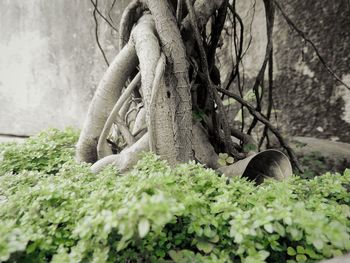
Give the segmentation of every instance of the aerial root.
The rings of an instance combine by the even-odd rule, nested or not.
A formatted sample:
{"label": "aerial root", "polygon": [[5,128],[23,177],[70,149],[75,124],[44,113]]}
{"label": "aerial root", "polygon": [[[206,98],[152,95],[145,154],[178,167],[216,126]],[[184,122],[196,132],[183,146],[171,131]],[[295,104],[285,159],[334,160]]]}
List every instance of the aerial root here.
{"label": "aerial root", "polygon": [[127,6],[123,12],[120,23],[119,34],[119,48],[120,50],[125,46],[129,39],[133,26],[139,19],[142,15],[142,11],[143,12],[145,8],[143,4],[138,0],[134,0]]}
{"label": "aerial root", "polygon": [[123,150],[118,154],[110,155],[105,157],[93,164],[90,168],[93,173],[98,173],[103,170],[106,166],[110,165],[114,166],[122,173],[130,169],[136,164],[139,159],[139,154],[144,151],[149,151],[148,133],[146,133],[136,142],[132,145],[128,147]]}
{"label": "aerial root", "polygon": [[132,45],[126,45],[119,53],[110,65],[99,84],[92,100],[90,104],[87,116],[81,132],[79,140],[77,144],[76,156],[77,162],[83,162],[94,163],[97,159],[97,146],[99,138],[107,120],[122,91],[125,82],[135,69],[137,65],[138,61],[135,49]]}
{"label": "aerial root", "polygon": [[111,154],[111,151],[108,146],[106,141],[109,133],[112,126],[113,122],[117,122],[117,126],[127,142],[129,146],[135,142],[135,140],[129,130],[125,120],[120,117],[119,112],[122,107],[130,96],[133,91],[138,85],[141,79],[141,75],[142,74],[138,73],[126,89],[118,100],[111,112],[106,122],[99,138],[97,147],[98,159],[100,159]]}
{"label": "aerial root", "polygon": [[148,129],[149,133],[150,149],[152,152],[156,152],[156,144],[155,125],[154,120],[156,108],[156,102],[158,94],[159,89],[161,84],[160,83],[161,79],[164,75],[166,63],[166,58],[164,54],[162,53],[157,64],[155,75],[152,87],[152,90],[150,104],[150,121]]}
{"label": "aerial root", "polygon": [[[228,122],[225,110],[219,92],[231,97],[231,93],[219,87],[215,77],[210,74],[215,67],[213,59],[218,40],[214,36],[208,63],[207,55],[204,48],[201,31],[210,16],[206,16],[209,11],[221,9],[226,12],[228,0],[205,1],[199,0],[193,5],[191,0],[186,0],[187,10],[182,10],[182,0],[175,2],[179,4],[176,19],[165,0],[135,0],[128,7],[122,16],[120,47],[132,53],[132,61],[139,61],[139,72],[123,92],[123,88],[127,79],[134,76],[137,62],[133,64],[132,68],[122,63],[116,72],[112,63],[110,71],[120,75],[113,78],[106,73],[107,77],[102,80],[90,107],[98,113],[89,118],[90,124],[83,135],[90,146],[94,145],[99,161],[92,165],[91,170],[97,173],[108,165],[114,165],[123,173],[132,167],[137,161],[141,151],[151,151],[159,155],[171,165],[194,159],[210,168],[216,169],[220,168],[218,152],[224,151],[233,156],[236,161],[242,159],[258,150],[258,143],[248,134],[231,126]],[[195,85],[201,88],[206,87],[208,102],[204,105],[197,105],[194,97],[194,109],[199,106],[205,113],[201,123],[193,123],[191,92],[196,92]],[[238,100],[258,120],[265,124],[277,137],[290,156],[294,165],[299,168],[292,150],[283,140],[279,133],[261,113],[251,105]],[[127,145],[125,149],[119,145],[114,149],[114,155],[107,141],[113,123],[117,125],[118,137],[123,138]],[[196,57],[193,48],[196,43],[199,51],[201,67],[193,63],[192,82],[190,83],[185,46],[189,57]],[[218,33],[222,30],[224,19],[218,26]],[[185,35],[191,27],[195,34]],[[87,140],[93,130],[92,142]],[[140,90],[134,90],[141,81]],[[236,137],[242,144],[235,143]],[[181,35],[178,27],[181,21]],[[115,92],[118,96],[113,96],[113,87]],[[108,101],[108,107],[102,104]],[[113,98],[106,98],[107,93]],[[93,119],[97,124],[91,125]],[[149,11],[143,12],[147,6]]]}
{"label": "aerial root", "polygon": [[137,139],[138,139],[147,131],[146,118],[146,109],[143,107],[138,111],[132,131],[133,136]]}
{"label": "aerial root", "polygon": [[192,138],[194,156],[196,160],[197,161],[202,164],[210,168],[215,169],[219,168],[218,158],[219,160],[219,158],[213,147],[209,141],[207,132],[206,131],[200,123],[194,123],[193,128],[193,140]]}

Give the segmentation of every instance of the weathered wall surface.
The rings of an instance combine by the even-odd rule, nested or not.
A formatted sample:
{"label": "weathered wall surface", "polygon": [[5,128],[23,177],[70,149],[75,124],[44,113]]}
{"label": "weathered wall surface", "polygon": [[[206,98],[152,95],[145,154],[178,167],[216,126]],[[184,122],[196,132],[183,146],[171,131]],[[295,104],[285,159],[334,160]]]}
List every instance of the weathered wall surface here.
{"label": "weathered wall surface", "polygon": [[[288,25],[277,9],[276,14],[274,33],[274,54],[275,58],[274,71],[275,84],[274,91],[276,112],[278,116],[278,126],[287,134],[303,136],[310,136],[350,142],[350,91],[343,87],[331,76],[320,62],[310,45],[304,42]],[[321,0],[289,0],[287,1],[279,1],[280,5],[292,20],[315,44],[328,65],[341,77],[343,81],[350,85],[350,3],[346,0],[333,1]],[[263,1],[247,0],[249,1],[237,1],[238,11],[245,23],[245,47],[252,35],[251,45],[244,59],[244,63],[246,82],[246,87],[251,87],[252,81],[256,76],[262,64],[266,45],[266,25]],[[252,25],[250,34],[250,24],[252,20]]]}
{"label": "weathered wall surface", "polygon": [[[0,0],[0,7],[0,134],[31,135],[47,127],[63,128],[67,126],[81,127],[89,102],[106,66],[96,45],[94,23],[92,13],[93,7],[90,1],[57,0],[53,1],[41,0]],[[99,31],[103,46],[106,50],[107,56],[111,59],[117,54],[116,45],[118,36],[99,19],[100,25]],[[111,15],[117,27],[121,10],[127,1],[117,1],[118,3]],[[106,12],[113,1],[101,1],[101,11]]]}
{"label": "weathered wall surface", "polygon": [[[285,111],[281,116],[283,121],[288,124],[287,129],[293,134],[312,136],[324,138],[338,137],[340,140],[350,142],[350,92],[334,80],[317,58],[310,45],[306,44],[294,33],[287,29],[287,25],[279,15],[276,24],[277,28],[275,35],[277,69],[276,80],[276,103],[278,108]],[[331,1],[323,0],[298,1],[283,1],[284,8],[291,18],[307,35],[315,43],[326,62],[346,83],[350,86],[350,3],[346,0]]]}
{"label": "weathered wall surface", "polygon": [[[0,0],[0,134],[31,135],[48,126],[62,128],[66,126],[81,126],[94,91],[106,67],[95,40],[91,1],[51,0]],[[305,44],[288,26],[277,10],[277,15],[274,35],[275,53],[275,104],[277,109],[279,127],[283,128],[284,132],[295,135],[315,136],[321,138],[337,137],[343,141],[350,141],[350,93],[333,80],[318,60],[309,45]],[[330,67],[350,85],[350,8],[347,0],[328,1],[324,0],[288,0],[279,2],[296,24],[313,40]],[[252,44],[245,57],[246,86],[256,74],[262,62],[262,55],[266,46],[264,9],[261,0],[256,2],[252,30]],[[100,24],[99,33],[109,60],[117,53],[116,47],[117,35],[99,19]],[[239,11],[245,22],[246,45],[250,36],[249,25],[253,15],[253,0],[237,1]],[[121,10],[129,0],[119,1],[112,14],[112,19],[117,27]],[[108,13],[112,0],[100,1],[102,13]]]}

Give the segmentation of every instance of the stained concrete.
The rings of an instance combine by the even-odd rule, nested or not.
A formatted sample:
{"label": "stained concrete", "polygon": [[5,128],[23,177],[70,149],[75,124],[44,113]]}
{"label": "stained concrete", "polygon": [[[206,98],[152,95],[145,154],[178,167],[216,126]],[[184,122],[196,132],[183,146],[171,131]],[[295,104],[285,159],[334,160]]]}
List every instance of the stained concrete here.
{"label": "stained concrete", "polygon": [[[0,8],[0,134],[31,135],[49,126],[60,128],[67,126],[81,126],[94,91],[106,67],[95,41],[91,1],[78,1],[62,0],[58,1],[36,0],[1,0]],[[316,57],[309,45],[305,44],[297,34],[290,29],[277,10],[274,36],[275,52],[275,101],[278,126],[287,134],[317,137],[350,142],[350,93],[332,78]],[[346,82],[350,85],[350,8],[347,0],[330,1],[324,0],[289,0],[280,2],[285,11],[300,29],[304,30],[315,43],[331,68]],[[262,63],[266,42],[266,29],[262,1],[246,0],[237,2],[237,8],[245,23],[245,47],[247,47],[249,38],[253,38],[244,60],[246,88],[250,86]],[[117,54],[117,34],[99,19],[100,24],[99,33],[109,61]],[[111,15],[115,25],[118,26],[121,11],[129,0],[119,1]],[[102,13],[107,13],[112,0],[100,1]],[[229,67],[232,60],[225,54],[222,67]],[[249,24],[252,20],[251,34]]]}
{"label": "stained concrete", "polygon": [[[274,76],[275,80],[274,91],[275,99],[274,103],[278,122],[275,122],[284,134],[308,136],[350,142],[350,91],[339,84],[327,71],[317,57],[311,46],[303,41],[288,25],[277,9],[273,36],[275,61],[274,68]],[[289,0],[287,1],[279,1],[280,5],[296,25],[312,40],[327,63],[340,77],[343,81],[350,85],[350,5],[347,0],[332,1],[322,0]],[[258,71],[262,65],[266,44],[266,30],[265,13],[262,1],[246,0],[248,1],[237,1],[237,9],[245,24],[244,37],[245,37],[244,50],[248,45],[249,39],[252,38],[250,47],[246,53],[243,61],[245,70],[245,87],[251,88]],[[232,59],[227,52],[221,56],[224,67],[231,67]],[[226,42],[225,45],[229,47],[233,43]],[[236,87],[231,88],[236,91]]]}
{"label": "stained concrete", "polygon": [[[90,1],[80,1],[62,0],[58,1],[36,0],[2,0],[0,6],[0,134],[31,135],[47,127],[63,128],[67,126],[81,127],[94,91],[106,67],[95,41],[94,22],[92,14],[93,8]],[[99,18],[99,32],[102,44],[110,61],[117,53],[117,34],[112,30]],[[118,28],[121,11],[128,1],[117,1],[117,6],[110,15]],[[101,12],[107,13],[109,7],[113,1],[100,1]]]}

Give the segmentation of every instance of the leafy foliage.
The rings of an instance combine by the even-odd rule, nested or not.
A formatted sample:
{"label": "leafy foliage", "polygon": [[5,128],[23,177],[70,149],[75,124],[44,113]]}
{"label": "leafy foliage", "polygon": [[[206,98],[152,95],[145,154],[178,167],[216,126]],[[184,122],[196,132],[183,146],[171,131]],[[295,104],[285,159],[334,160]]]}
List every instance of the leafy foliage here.
{"label": "leafy foliage", "polygon": [[230,157],[227,153],[219,153],[218,165],[219,164],[223,166],[229,165],[234,163],[234,159],[231,155]]}
{"label": "leafy foliage", "polygon": [[59,171],[59,170],[64,163],[72,161],[72,157],[74,153],[74,145],[78,138],[78,132],[68,127],[64,132],[54,129],[49,129],[42,132],[35,136],[28,139],[23,143],[6,143],[0,144],[0,174],[7,172],[18,173],[22,171],[38,171],[53,174]]}
{"label": "leafy foliage", "polygon": [[[343,174],[329,174],[310,180],[292,177],[283,182],[267,181],[258,187],[242,178],[227,178],[193,163],[185,164],[172,168],[152,154],[145,154],[134,169],[124,176],[119,176],[115,169],[109,167],[97,175],[90,172],[88,165],[79,165],[70,160],[56,170],[48,169],[51,159],[39,167],[21,160],[21,165],[0,174],[0,262],[192,262],[312,262],[338,255],[350,250],[350,169]],[[62,161],[61,155],[54,151],[51,156]],[[30,143],[36,147],[35,140],[44,140],[39,135]],[[65,145],[72,147],[72,136]]]}

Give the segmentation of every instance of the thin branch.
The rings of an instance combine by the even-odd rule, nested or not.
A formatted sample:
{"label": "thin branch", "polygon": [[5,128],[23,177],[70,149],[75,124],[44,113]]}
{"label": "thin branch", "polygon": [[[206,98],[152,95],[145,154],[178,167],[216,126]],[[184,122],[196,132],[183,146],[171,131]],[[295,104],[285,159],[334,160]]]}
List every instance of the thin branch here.
{"label": "thin branch", "polygon": [[109,63],[105,53],[100,43],[98,33],[98,22],[96,14],[97,10],[98,2],[98,0],[95,1],[97,2],[93,2],[93,0],[90,0],[90,2],[94,5],[93,18],[94,16],[95,26],[95,36],[96,42],[100,51],[102,54],[106,64],[109,66]]}
{"label": "thin branch", "polygon": [[[271,54],[270,54],[268,66],[269,66],[268,77],[269,84],[268,95],[268,106],[266,118],[270,121],[272,109],[273,107],[273,63],[273,47],[271,50]],[[266,125],[264,128],[263,134],[259,142],[259,149],[260,149],[266,137],[267,141],[267,149],[269,146],[269,139],[267,131],[269,131],[268,130]]]}
{"label": "thin branch", "polygon": [[319,60],[330,74],[339,82],[345,87],[349,90],[350,90],[350,86],[343,82],[341,78],[329,67],[325,60],[320,53],[318,49],[311,39],[309,39],[303,31],[298,28],[283,10],[280,6],[276,0],[273,0],[276,6],[280,11],[282,15],[290,27],[296,31],[301,38],[311,45],[315,52]]}
{"label": "thin branch", "polygon": [[[241,63],[243,72],[242,77],[242,90],[244,86],[245,73],[244,75],[244,68],[243,59],[246,54],[248,51],[251,45],[253,37],[252,34],[252,29],[256,11],[256,0],[254,0],[254,1],[251,8],[249,8],[253,10],[252,18],[249,25],[249,38],[247,46],[243,52],[243,38],[244,26],[242,18],[237,14],[234,7],[235,1],[234,1],[233,5],[229,5],[229,8],[231,12],[238,21],[241,27],[241,31],[240,36],[241,34],[240,43],[239,56],[239,60],[236,59],[236,64],[235,68],[232,72],[231,76],[226,86],[226,90],[228,90],[230,86],[235,79],[238,74],[240,74],[239,71],[239,66]],[[242,129],[244,128],[242,125]],[[235,19],[234,22],[235,24]]]}
{"label": "thin branch", "polygon": [[231,137],[230,128],[227,119],[225,110],[221,99],[217,91],[211,81],[210,76],[207,58],[203,45],[197,23],[196,13],[195,15],[194,9],[190,0],[186,0],[186,4],[188,9],[190,20],[191,25],[194,32],[195,39],[197,43],[199,50],[201,61],[201,65],[203,73],[201,74],[203,79],[205,83],[209,89],[209,92],[211,96],[215,101],[218,107],[220,119],[222,123],[223,128],[225,137],[225,144],[227,148],[228,152],[232,153],[232,154],[236,159],[240,159],[244,158],[244,155],[238,152],[234,147]]}
{"label": "thin branch", "polygon": [[111,16],[111,13],[115,5],[117,0],[114,0],[108,12],[108,16],[113,23],[114,23],[114,22]]}
{"label": "thin branch", "polygon": [[[241,82],[240,71],[240,64],[243,63],[242,61],[243,43],[244,39],[243,35],[244,31],[244,25],[242,20],[240,16],[237,14],[236,9],[236,0],[234,0],[232,4],[232,5],[229,6],[231,13],[232,11],[233,19],[233,28],[234,30],[233,39],[235,50],[236,63],[234,71],[232,71],[232,78],[231,76],[232,81],[237,77],[238,90],[241,97],[243,98],[243,87]],[[241,132],[244,132],[245,122],[244,109],[242,105],[241,106]],[[236,19],[237,19],[240,25],[239,50],[238,48],[237,43],[238,36],[237,35],[237,24]],[[228,90],[230,86],[227,86],[226,89]],[[240,141],[244,144],[243,140]]]}
{"label": "thin branch", "polygon": [[[229,8],[232,14],[233,14],[234,34],[234,40],[236,57],[236,61],[235,70],[232,77],[234,81],[234,79],[238,73],[239,69],[239,65],[244,55],[243,52],[243,44],[244,26],[243,21],[241,17],[236,13],[235,8],[235,0],[233,4],[234,5],[229,5]],[[237,52],[237,46],[236,39],[237,35],[236,30],[236,18],[239,23],[240,27],[240,37],[239,48]]]}
{"label": "thin branch", "polygon": [[182,15],[183,11],[183,0],[177,0],[176,18],[179,28],[180,28],[181,24]]}
{"label": "thin branch", "polygon": [[289,146],[277,129],[271,124],[267,118],[263,116],[260,112],[256,111],[253,105],[250,104],[239,96],[233,93],[219,87],[215,88],[221,92],[237,101],[247,108],[251,114],[255,117],[262,123],[267,126],[276,137],[279,141],[280,145],[286,150],[290,158],[293,165],[299,172],[303,173],[303,170],[295,154],[293,149]]}
{"label": "thin branch", "polygon": [[[275,11],[273,3],[273,0],[264,0],[264,4],[266,16],[267,39],[267,43],[265,55],[264,60],[253,87],[253,90],[255,94],[256,100],[256,109],[257,111],[261,111],[261,104],[262,96],[260,96],[259,91],[259,87],[263,82],[267,64],[269,59],[270,55],[274,55],[271,52],[273,45],[272,34],[273,36],[274,19]],[[254,118],[251,125],[248,130],[248,134],[250,134],[256,125],[257,124],[257,120],[258,119]]]}
{"label": "thin branch", "polygon": [[252,32],[253,24],[255,16],[256,10],[256,0],[254,0],[254,4],[253,2],[251,9],[253,10],[252,18],[250,22],[249,29],[249,40],[246,48],[242,55],[242,59],[248,51],[251,45],[253,39]]}
{"label": "thin branch", "polygon": [[230,1],[226,0],[225,0],[219,9],[218,12],[217,18],[215,20],[214,30],[213,30],[211,38],[211,43],[208,54],[208,60],[209,70],[210,72],[212,68],[215,63],[215,56],[216,50],[224,25],[226,19],[227,11],[227,7]]}
{"label": "thin branch", "polygon": [[127,126],[118,113],[125,102],[130,96],[132,92],[138,85],[141,79],[141,75],[139,72],[123,93],[113,108],[105,124],[98,141],[97,150],[99,159],[106,156],[103,154],[104,148],[103,148],[106,142],[107,137],[111,127],[114,121],[117,120],[118,127],[124,136],[129,145],[135,142],[133,137],[127,127]]}
{"label": "thin branch", "polygon": [[96,1],[96,3],[91,0],[92,5],[93,4],[96,11],[105,22],[116,32],[118,32],[118,31],[108,20],[99,10],[97,4],[97,0]]}

